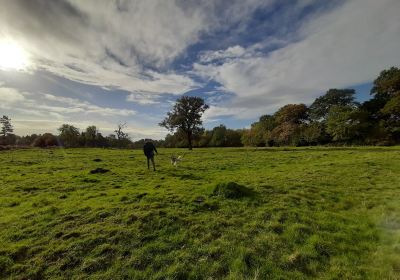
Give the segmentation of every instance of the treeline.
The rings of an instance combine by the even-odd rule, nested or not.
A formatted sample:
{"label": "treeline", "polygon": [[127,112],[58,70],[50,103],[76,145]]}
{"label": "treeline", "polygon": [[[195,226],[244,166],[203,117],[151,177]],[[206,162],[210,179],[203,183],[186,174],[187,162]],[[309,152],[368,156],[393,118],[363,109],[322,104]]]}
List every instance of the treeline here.
{"label": "treeline", "polygon": [[[203,147],[250,146],[284,146],[331,145],[394,145],[400,143],[400,69],[393,67],[387,70],[382,71],[374,82],[371,91],[372,98],[364,103],[355,102],[355,89],[329,89],[325,95],[319,97],[309,106],[302,104],[287,104],[271,115],[262,115],[258,121],[252,124],[250,129],[238,130],[227,129],[223,124],[209,131],[197,134],[194,140],[194,146]],[[179,130],[175,134],[165,137],[165,146],[170,147],[184,147],[188,145]]]}
{"label": "treeline", "polygon": [[[13,127],[11,123],[11,119],[7,116],[3,116],[0,120],[2,127],[0,139],[0,146],[29,146],[45,148],[46,147],[66,147],[70,148],[81,147],[121,148],[142,148],[144,144],[145,140],[143,139],[135,142],[131,140],[128,134],[124,132],[125,124],[119,124],[114,134],[110,134],[107,136],[103,136],[96,126],[89,126],[83,131],[73,125],[63,124],[58,130],[59,134],[55,135],[48,133],[40,135],[34,134],[21,137],[13,134]],[[154,139],[155,145],[163,146],[163,140],[158,141]]]}
{"label": "treeline", "polygon": [[[302,104],[287,104],[273,114],[261,116],[257,122],[252,123],[250,129],[230,129],[222,125],[215,127],[211,130],[202,130],[200,116],[208,107],[201,98],[182,97],[175,105],[174,109],[160,125],[170,129],[176,127],[176,133],[166,135],[164,140],[154,141],[157,147],[207,147],[276,146],[339,145],[391,145],[400,144],[400,68],[393,67],[381,72],[374,82],[371,91],[372,98],[362,103],[355,102],[355,89],[330,89],[324,95],[319,97],[309,106]],[[126,148],[142,148],[145,140],[133,142],[124,131],[126,124],[119,124],[114,134],[103,136],[95,126],[89,126],[83,132],[71,125],[65,124],[58,129],[58,136],[47,133],[40,135],[33,135],[21,137],[14,135],[10,117],[4,116],[0,118],[1,126],[0,145],[16,145],[42,147],[58,146],[71,147],[103,147]],[[191,129],[183,129],[181,124],[191,123]],[[199,112],[193,113],[193,108],[197,108]],[[195,105],[189,102],[197,102]],[[182,118],[186,121],[181,122]]]}
{"label": "treeline", "polygon": [[[242,138],[244,130],[241,129],[237,130],[230,129],[225,126],[221,124],[211,130],[206,130],[195,135],[192,142],[193,147],[239,147],[243,146]],[[164,147],[171,148],[179,148],[188,147],[188,142],[186,136],[182,132],[178,130],[175,134],[168,134],[165,138],[163,143]]]}

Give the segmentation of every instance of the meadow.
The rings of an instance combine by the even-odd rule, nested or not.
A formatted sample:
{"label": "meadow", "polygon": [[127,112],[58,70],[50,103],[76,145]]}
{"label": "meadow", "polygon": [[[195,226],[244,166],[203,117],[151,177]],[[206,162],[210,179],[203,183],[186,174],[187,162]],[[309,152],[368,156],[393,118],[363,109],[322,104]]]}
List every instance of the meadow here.
{"label": "meadow", "polygon": [[[156,156],[157,172],[148,171],[142,150],[92,149],[33,149],[0,151],[0,279],[311,279],[400,279],[400,147],[364,147],[350,148],[313,147],[309,148],[223,148],[196,149],[190,152],[178,149],[159,149],[160,155]],[[176,168],[169,163],[171,154],[184,155],[184,159]]]}

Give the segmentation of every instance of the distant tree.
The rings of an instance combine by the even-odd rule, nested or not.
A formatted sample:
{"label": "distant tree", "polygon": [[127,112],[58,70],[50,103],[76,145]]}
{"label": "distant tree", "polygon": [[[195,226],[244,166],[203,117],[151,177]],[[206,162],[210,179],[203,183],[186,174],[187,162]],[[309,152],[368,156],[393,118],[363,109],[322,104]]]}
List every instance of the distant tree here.
{"label": "distant tree", "polygon": [[86,128],[86,130],[84,134],[85,144],[86,146],[93,147],[97,146],[98,131],[97,127],[93,125]]}
{"label": "distant tree", "polygon": [[5,137],[8,135],[13,133],[13,127],[11,123],[11,119],[7,116],[3,115],[1,119],[0,117],[0,122],[2,126],[1,129],[1,134],[4,138]]}
{"label": "distant tree", "polygon": [[38,136],[39,135],[33,134],[31,135],[27,135],[20,138],[18,142],[18,145],[27,146],[28,146],[32,145],[34,141]]}
{"label": "distant tree", "polygon": [[213,135],[212,131],[206,130],[200,136],[198,140],[198,146],[201,147],[208,147],[210,144],[211,139]]}
{"label": "distant tree", "polygon": [[292,145],[297,146],[300,140],[300,125],[296,123],[292,122],[284,122],[279,125],[272,130],[269,138],[279,145]]}
{"label": "distant tree", "polygon": [[212,136],[210,142],[209,141],[209,146],[218,147],[223,147],[226,145],[227,141],[227,137],[226,133],[228,132],[226,126],[222,125],[222,124],[218,126],[213,128],[212,132]]}
{"label": "distant tree", "polygon": [[98,132],[96,136],[96,146],[99,147],[104,147],[102,148],[110,146],[109,143],[108,143],[106,138],[99,132]]}
{"label": "distant tree", "polygon": [[243,131],[241,130],[239,130],[227,129],[226,134],[226,141],[225,146],[228,147],[239,147],[243,146],[241,139]]}
{"label": "distant tree", "polygon": [[314,121],[325,121],[329,111],[333,106],[351,106],[356,104],[354,100],[355,90],[353,89],[329,89],[325,95],[319,97],[310,105],[309,112],[310,118]]}
{"label": "distant tree", "polygon": [[343,142],[350,142],[354,139],[357,134],[358,130],[358,125],[360,124],[359,120],[356,115],[358,111],[357,109],[351,106],[335,106],[330,109],[328,114],[327,121],[327,132],[332,136],[334,141]]}
{"label": "distant tree", "polygon": [[114,132],[116,133],[116,136],[118,140],[122,140],[128,138],[128,134],[123,131],[127,126],[126,123],[119,123],[117,128]]}
{"label": "distant tree", "polygon": [[399,119],[400,115],[399,107],[400,95],[400,69],[393,66],[392,68],[382,71],[378,77],[374,81],[371,91],[373,98],[363,103],[359,108],[368,116],[365,120],[369,128],[368,137],[368,143],[373,144],[385,145],[389,144],[400,143],[400,123]]}
{"label": "distant tree", "polygon": [[176,146],[176,141],[177,143],[176,136],[173,134],[167,134],[165,137],[164,142],[165,140],[165,147],[170,148],[175,148]]}
{"label": "distant tree", "polygon": [[259,118],[259,122],[264,129],[264,130],[269,131],[270,131],[275,128],[277,124],[276,123],[275,117],[271,115],[263,115]]}
{"label": "distant tree", "polygon": [[391,137],[392,138],[394,142],[399,143],[400,141],[400,93],[397,93],[397,95],[391,98],[380,111],[383,115],[383,119],[381,123],[384,127],[387,132],[390,133]]}
{"label": "distant tree", "polygon": [[128,133],[125,133],[124,130],[127,126],[126,123],[119,123],[116,130],[114,131],[116,135],[117,141],[116,140],[117,147],[122,148],[126,148],[130,146],[128,145],[132,145],[132,141],[129,138],[129,137]]}
{"label": "distant tree", "polygon": [[253,147],[254,146],[261,147],[266,145],[266,134],[270,131],[263,125],[266,123],[258,121],[260,122],[251,123],[251,133],[247,136],[251,137],[251,142]]}
{"label": "distant tree", "polygon": [[40,147],[43,148],[48,147],[59,146],[59,143],[57,137],[49,133],[45,133],[45,134],[38,136],[35,139],[32,143],[32,146],[36,147]]}
{"label": "distant tree", "polygon": [[241,136],[241,141],[242,145],[246,146],[250,146],[257,147],[265,146],[265,133],[269,133],[262,129],[262,128],[259,122],[256,122],[252,124],[250,129],[246,129],[242,131]]}
{"label": "distant tree", "polygon": [[302,123],[306,121],[308,117],[307,114],[307,106],[303,104],[289,104],[280,108],[274,115],[275,119],[278,124],[282,124],[286,122],[292,123],[294,124],[298,124]]}
{"label": "distant tree", "polygon": [[175,102],[176,103],[171,111],[167,113],[167,116],[159,125],[166,128],[172,132],[176,131],[178,129],[185,133],[188,144],[189,151],[192,149],[192,143],[194,136],[199,135],[203,131],[202,124],[201,116],[209,106],[205,104],[203,99],[198,97],[183,96]]}
{"label": "distant tree", "polygon": [[400,121],[400,93],[390,99],[381,110],[381,113],[391,119],[392,119],[397,122],[398,121]]}
{"label": "distant tree", "polygon": [[391,68],[387,70],[383,70],[378,77],[374,80],[373,87],[371,90],[371,94],[376,95],[386,96],[389,97],[393,97],[399,94],[400,94],[400,69],[396,67],[391,67]]}
{"label": "distant tree", "polygon": [[109,134],[109,135],[105,137],[107,138],[105,138],[108,144],[108,146],[112,147],[116,147],[118,146],[118,142],[117,137],[113,134]]}
{"label": "distant tree", "polygon": [[60,132],[59,136],[61,141],[65,147],[77,147],[79,144],[80,136],[79,129],[75,127],[72,125],[67,124],[63,124],[58,130]]}
{"label": "distant tree", "polygon": [[312,122],[310,123],[301,125],[300,130],[300,137],[303,142],[302,144],[305,145],[315,145],[322,144],[326,143],[330,141],[329,135],[326,133],[324,124],[317,122]]}
{"label": "distant tree", "polygon": [[268,118],[270,125],[273,129],[268,131],[264,136],[265,141],[269,146],[276,145],[298,145],[300,141],[300,127],[308,121],[308,109],[306,105],[302,104],[289,104],[280,108],[273,116]]}
{"label": "distant tree", "polygon": [[241,141],[244,146],[257,146],[256,142],[255,144],[254,130],[250,129],[244,129],[243,133],[242,134]]}

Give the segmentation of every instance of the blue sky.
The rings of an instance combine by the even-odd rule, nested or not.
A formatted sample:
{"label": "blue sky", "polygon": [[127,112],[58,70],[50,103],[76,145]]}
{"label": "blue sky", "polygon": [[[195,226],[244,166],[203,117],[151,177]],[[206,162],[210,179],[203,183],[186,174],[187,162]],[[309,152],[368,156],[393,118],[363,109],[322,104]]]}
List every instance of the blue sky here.
{"label": "blue sky", "polygon": [[3,0],[0,12],[0,94],[0,113],[11,116],[17,134],[55,132],[62,123],[70,123],[82,129],[95,124],[103,134],[111,134],[119,122],[126,122],[129,135],[134,139],[148,137],[161,138],[168,132],[157,125],[181,95],[202,96],[211,107],[204,116],[204,124],[208,129],[221,123],[233,128],[247,127],[262,114],[272,113],[287,103],[310,103],[330,88],[355,88],[358,101],[368,100],[373,79],[385,68],[400,65],[400,23],[398,19],[400,0],[280,0],[214,1],[152,0],[144,1],[14,0]]}

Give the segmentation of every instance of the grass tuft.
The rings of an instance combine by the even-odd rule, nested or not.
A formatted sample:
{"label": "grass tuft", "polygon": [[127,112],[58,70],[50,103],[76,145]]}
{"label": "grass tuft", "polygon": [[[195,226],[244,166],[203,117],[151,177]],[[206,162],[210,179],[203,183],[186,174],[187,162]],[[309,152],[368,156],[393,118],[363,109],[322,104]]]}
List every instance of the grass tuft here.
{"label": "grass tuft", "polygon": [[234,182],[230,182],[226,183],[221,183],[217,184],[213,191],[213,195],[216,196],[221,196],[225,198],[232,199],[237,199],[245,197],[250,197],[254,195],[254,192],[250,189],[242,185],[240,185]]}

